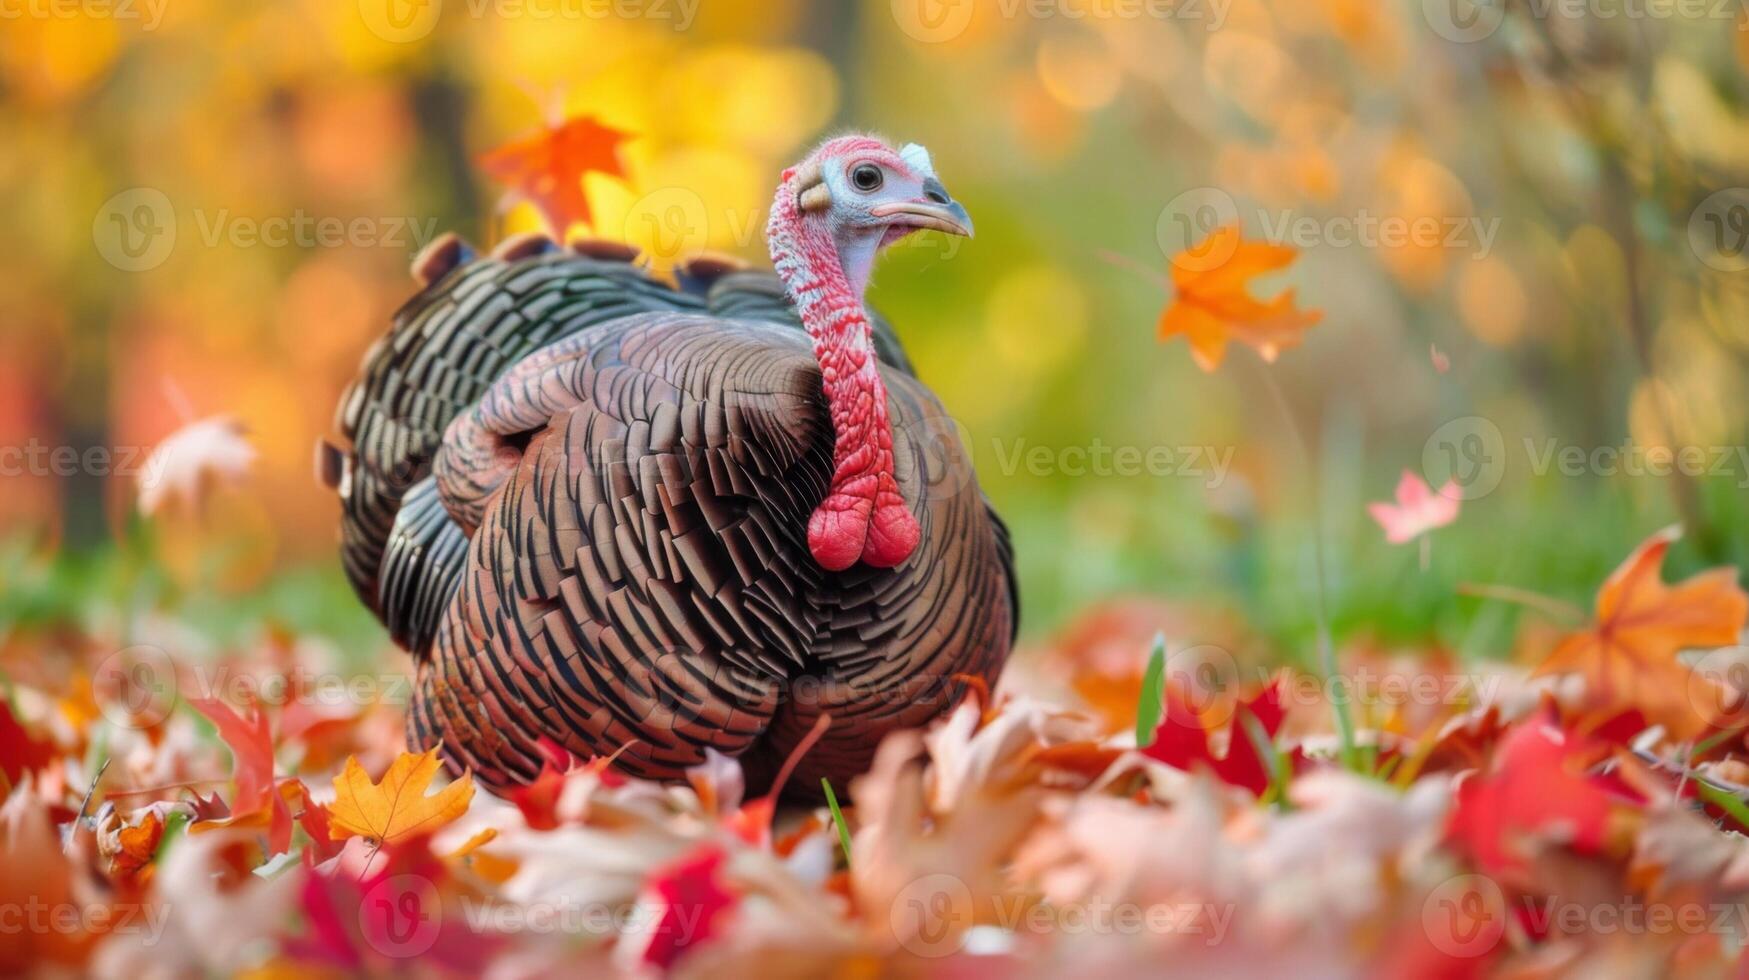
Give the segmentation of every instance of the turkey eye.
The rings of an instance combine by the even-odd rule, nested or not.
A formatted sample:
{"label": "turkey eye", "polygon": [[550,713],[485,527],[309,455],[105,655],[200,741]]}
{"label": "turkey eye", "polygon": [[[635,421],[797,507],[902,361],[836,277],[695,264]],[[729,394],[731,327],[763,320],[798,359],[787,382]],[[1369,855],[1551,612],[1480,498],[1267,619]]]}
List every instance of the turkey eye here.
{"label": "turkey eye", "polygon": [[866,192],[876,190],[881,186],[883,179],[882,171],[878,167],[871,164],[862,164],[853,169],[851,176],[853,184],[858,190]]}

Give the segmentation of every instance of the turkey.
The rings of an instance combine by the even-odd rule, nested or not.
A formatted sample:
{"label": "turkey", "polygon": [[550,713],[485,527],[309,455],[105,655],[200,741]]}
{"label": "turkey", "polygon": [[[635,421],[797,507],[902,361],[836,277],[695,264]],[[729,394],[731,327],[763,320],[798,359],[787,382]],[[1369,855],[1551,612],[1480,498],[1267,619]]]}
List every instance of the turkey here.
{"label": "turkey", "polygon": [[319,471],[340,498],[342,563],[355,590],[417,662],[408,742],[440,748],[447,764],[502,792],[539,774],[548,740],[581,757],[612,755],[632,775],[676,780],[713,750],[741,759],[751,788],[767,787],[794,756],[792,787],[801,796],[864,771],[883,732],[922,725],[952,707],[970,686],[994,687],[1019,619],[1009,534],[982,494],[950,417],[914,373],[890,325],[864,308],[863,295],[878,252],[922,228],[970,237],[972,222],[941,185],[924,148],[851,135],[830,140],[782,175],[766,229],[775,275],[711,257],[682,265],[671,285],[645,272],[631,247],[590,239],[563,248],[542,236],[516,236],[482,258],[451,235],[426,248],[413,267],[423,290],[403,307],[342,398],[336,423],[349,445],[319,447]]}

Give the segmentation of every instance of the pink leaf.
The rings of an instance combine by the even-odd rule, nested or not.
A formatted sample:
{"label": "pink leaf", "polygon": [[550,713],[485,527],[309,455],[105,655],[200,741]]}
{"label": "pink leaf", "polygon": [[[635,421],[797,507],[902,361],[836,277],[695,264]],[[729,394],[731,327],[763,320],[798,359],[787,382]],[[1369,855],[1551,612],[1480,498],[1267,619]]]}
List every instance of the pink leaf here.
{"label": "pink leaf", "polygon": [[1436,528],[1451,524],[1457,517],[1460,505],[1459,491],[1454,481],[1449,481],[1435,493],[1422,478],[1405,469],[1397,487],[1395,504],[1376,502],[1368,505],[1368,512],[1384,531],[1388,542],[1392,544],[1406,543]]}

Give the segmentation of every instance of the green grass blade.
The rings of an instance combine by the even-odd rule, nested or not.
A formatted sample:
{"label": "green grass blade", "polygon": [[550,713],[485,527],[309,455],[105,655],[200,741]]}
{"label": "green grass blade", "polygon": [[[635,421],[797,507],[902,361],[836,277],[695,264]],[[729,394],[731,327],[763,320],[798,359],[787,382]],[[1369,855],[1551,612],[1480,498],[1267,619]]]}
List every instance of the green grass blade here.
{"label": "green grass blade", "polygon": [[847,869],[851,866],[851,838],[840,807],[829,779],[822,777],[821,782],[831,815],[835,824]]}
{"label": "green grass blade", "polygon": [[1143,681],[1137,710],[1136,739],[1139,748],[1145,748],[1152,744],[1163,710],[1164,686],[1164,673],[1166,654],[1164,633],[1156,633]]}

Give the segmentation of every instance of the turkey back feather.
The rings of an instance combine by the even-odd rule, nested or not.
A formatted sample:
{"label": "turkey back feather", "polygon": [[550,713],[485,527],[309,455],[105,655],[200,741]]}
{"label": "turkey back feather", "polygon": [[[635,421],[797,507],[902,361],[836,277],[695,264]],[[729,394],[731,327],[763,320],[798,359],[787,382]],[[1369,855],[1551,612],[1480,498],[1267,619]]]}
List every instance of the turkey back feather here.
{"label": "turkey back feather", "polygon": [[[655,278],[634,261],[637,253],[618,243],[595,241],[562,250],[549,240],[529,235],[508,240],[490,256],[480,258],[455,235],[444,235],[415,260],[415,276],[429,282],[394,315],[392,329],[365,354],[358,375],[341,399],[335,424],[351,448],[324,447],[321,477],[341,495],[341,559],[346,575],[361,600],[377,615],[396,643],[419,658],[427,655],[445,605],[458,586],[466,537],[439,505],[434,486],[419,493],[449,422],[476,401],[503,372],[539,348],[592,327],[638,312],[707,310],[720,316],[759,319],[801,327],[775,276],[710,259],[681,268],[681,290]],[[875,316],[876,348],[882,360],[910,374],[910,365],[889,323]]]}
{"label": "turkey back feather", "polygon": [[970,677],[992,687],[1016,632],[1019,606],[1008,531],[981,494],[951,418],[918,380],[889,324],[872,316],[872,340],[890,396],[896,475],[924,533],[916,553],[899,567],[824,571],[809,554],[805,526],[832,479],[833,427],[809,340],[776,277],[715,259],[677,269],[675,286],[651,276],[621,244],[596,242],[564,249],[525,236],[480,259],[453,237],[436,243],[414,266],[425,287],[396,314],[391,331],[369,351],[338,412],[347,448],[325,447],[322,470],[342,499],[342,561],[356,592],[419,664],[408,738],[418,746],[442,745],[445,762],[500,790],[537,775],[544,737],[583,757],[618,752],[618,766],[644,777],[678,779],[711,748],[740,758],[755,789],[770,779],[823,716],[833,721],[789,783],[799,794],[863,770],[884,731],[927,724],[964,695]]}

